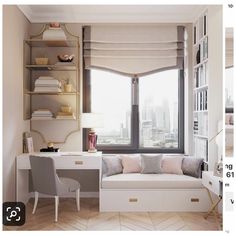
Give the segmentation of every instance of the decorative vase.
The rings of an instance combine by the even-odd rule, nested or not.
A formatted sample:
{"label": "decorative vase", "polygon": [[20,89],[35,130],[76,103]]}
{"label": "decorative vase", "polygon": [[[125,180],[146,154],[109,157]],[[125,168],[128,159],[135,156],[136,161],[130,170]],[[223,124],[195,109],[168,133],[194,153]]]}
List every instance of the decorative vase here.
{"label": "decorative vase", "polygon": [[72,90],[72,84],[65,84],[64,87],[64,91],[67,92],[71,92]]}

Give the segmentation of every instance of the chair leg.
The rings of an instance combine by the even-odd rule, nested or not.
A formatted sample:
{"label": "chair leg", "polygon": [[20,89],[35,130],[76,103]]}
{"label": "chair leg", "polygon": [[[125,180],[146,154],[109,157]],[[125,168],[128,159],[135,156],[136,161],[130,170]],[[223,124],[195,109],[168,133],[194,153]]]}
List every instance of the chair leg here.
{"label": "chair leg", "polygon": [[59,196],[55,196],[55,222],[59,221],[58,220],[58,208],[59,200]]}
{"label": "chair leg", "polygon": [[80,189],[77,189],[76,192],[76,200],[77,210],[80,211]]}
{"label": "chair leg", "polygon": [[38,199],[38,192],[35,192],[35,198],[34,205],[33,209],[32,214],[36,214],[35,213],[37,207]]}

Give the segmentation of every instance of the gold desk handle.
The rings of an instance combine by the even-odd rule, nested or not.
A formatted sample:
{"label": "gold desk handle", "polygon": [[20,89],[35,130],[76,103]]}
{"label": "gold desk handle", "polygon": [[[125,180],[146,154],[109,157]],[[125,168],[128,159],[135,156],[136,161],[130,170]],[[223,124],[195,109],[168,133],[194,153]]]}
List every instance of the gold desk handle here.
{"label": "gold desk handle", "polygon": [[75,161],[75,164],[78,165],[83,165],[83,161]]}
{"label": "gold desk handle", "polygon": [[129,198],[129,202],[138,202],[138,199],[136,198]]}

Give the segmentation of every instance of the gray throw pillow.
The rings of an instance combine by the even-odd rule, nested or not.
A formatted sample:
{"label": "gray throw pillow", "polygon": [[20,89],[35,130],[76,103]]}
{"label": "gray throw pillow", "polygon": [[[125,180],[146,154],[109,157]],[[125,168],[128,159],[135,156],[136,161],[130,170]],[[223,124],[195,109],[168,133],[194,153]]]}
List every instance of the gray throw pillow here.
{"label": "gray throw pillow", "polygon": [[202,158],[189,157],[185,157],[183,160],[182,165],[182,170],[184,175],[187,175],[198,178],[201,178],[201,167],[204,159]]}
{"label": "gray throw pillow", "polygon": [[144,174],[148,174],[155,173],[157,174],[162,172],[161,167],[162,155],[149,155],[141,154],[141,173]]}
{"label": "gray throw pillow", "polygon": [[105,156],[104,155],[103,160],[105,171],[104,175],[109,176],[117,174],[122,173],[123,169],[121,161],[122,160],[118,157],[120,156]]}

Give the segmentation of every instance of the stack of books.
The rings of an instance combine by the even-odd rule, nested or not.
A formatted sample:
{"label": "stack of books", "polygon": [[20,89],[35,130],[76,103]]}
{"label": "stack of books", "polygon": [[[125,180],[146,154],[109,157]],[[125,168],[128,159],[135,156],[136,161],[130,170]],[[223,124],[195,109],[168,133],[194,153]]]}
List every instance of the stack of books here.
{"label": "stack of books", "polygon": [[34,92],[61,92],[61,82],[54,78],[49,76],[40,76],[35,82],[35,87]]}
{"label": "stack of books", "polygon": [[57,119],[76,119],[75,114],[72,112],[58,112],[56,118]]}
{"label": "stack of books", "polygon": [[39,109],[35,110],[32,114],[32,118],[30,119],[35,120],[51,120],[53,119],[53,115],[51,111],[48,109]]}

